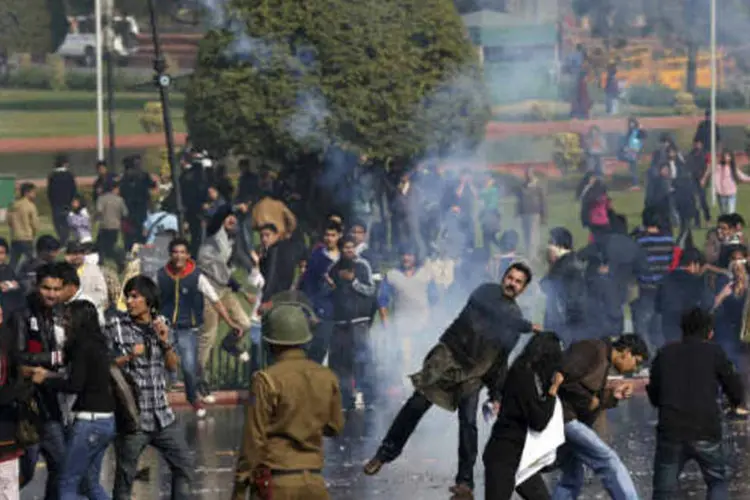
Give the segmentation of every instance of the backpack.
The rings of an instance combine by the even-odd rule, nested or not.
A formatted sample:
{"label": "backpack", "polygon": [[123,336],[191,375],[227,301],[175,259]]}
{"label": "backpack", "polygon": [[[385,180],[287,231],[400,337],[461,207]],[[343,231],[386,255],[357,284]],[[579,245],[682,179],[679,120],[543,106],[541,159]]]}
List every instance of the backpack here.
{"label": "backpack", "polygon": [[110,381],[115,401],[115,416],[117,433],[131,434],[137,432],[140,426],[139,390],[132,376],[123,370],[113,362],[110,366]]}

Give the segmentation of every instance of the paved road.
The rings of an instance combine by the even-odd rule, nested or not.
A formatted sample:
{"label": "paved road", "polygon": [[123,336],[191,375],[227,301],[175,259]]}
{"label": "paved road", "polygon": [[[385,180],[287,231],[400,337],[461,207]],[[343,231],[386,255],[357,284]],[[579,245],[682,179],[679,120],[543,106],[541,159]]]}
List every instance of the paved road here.
{"label": "paved road", "polygon": [[[447,488],[451,485],[456,463],[457,424],[454,416],[436,409],[424,419],[401,459],[385,468],[377,478],[365,478],[361,473],[361,466],[373,451],[396,410],[396,401],[391,401],[390,409],[377,414],[354,413],[349,415],[345,436],[327,443],[328,458],[325,476],[329,483],[332,498],[340,500],[437,500],[450,498]],[[189,441],[195,444],[197,468],[192,498],[217,500],[229,497],[234,459],[234,451],[238,444],[242,426],[242,410],[235,408],[215,408],[205,422],[197,423],[190,414],[181,414]],[[643,396],[639,396],[610,413],[607,433],[632,473],[643,498],[649,498],[654,437],[654,415]],[[734,500],[750,499],[750,483],[747,479],[748,461],[748,424],[733,424],[729,429],[727,443],[733,453],[735,473],[729,496]],[[167,479],[163,476],[159,480],[139,484],[135,497],[142,500],[165,497],[168,486]],[[683,485],[691,497],[703,497],[705,488],[695,466],[688,466]],[[41,465],[35,481],[22,495],[23,499],[39,498],[45,474]],[[606,498],[598,483],[590,479],[582,499]],[[112,459],[109,455],[104,472],[104,482],[111,485]],[[482,468],[480,462],[477,466],[478,498],[483,496],[481,484]],[[489,426],[480,423],[480,438],[482,443],[486,440]],[[150,452],[146,460],[153,464],[155,459]],[[154,464],[154,472],[160,467]]]}

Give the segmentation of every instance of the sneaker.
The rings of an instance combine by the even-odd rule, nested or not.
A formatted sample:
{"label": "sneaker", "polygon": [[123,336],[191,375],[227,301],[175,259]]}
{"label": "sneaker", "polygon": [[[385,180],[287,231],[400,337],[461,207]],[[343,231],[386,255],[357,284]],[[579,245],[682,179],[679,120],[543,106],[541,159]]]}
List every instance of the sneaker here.
{"label": "sneaker", "polygon": [[216,403],[216,399],[214,395],[209,393],[202,397],[202,402],[206,404],[210,404],[211,405]]}
{"label": "sneaker", "polygon": [[206,409],[200,406],[199,406],[195,408],[195,414],[198,419],[202,419],[206,417],[207,413]]}
{"label": "sneaker", "polygon": [[379,458],[375,457],[368,461],[365,465],[363,469],[364,474],[369,476],[373,476],[379,473],[385,463]]}

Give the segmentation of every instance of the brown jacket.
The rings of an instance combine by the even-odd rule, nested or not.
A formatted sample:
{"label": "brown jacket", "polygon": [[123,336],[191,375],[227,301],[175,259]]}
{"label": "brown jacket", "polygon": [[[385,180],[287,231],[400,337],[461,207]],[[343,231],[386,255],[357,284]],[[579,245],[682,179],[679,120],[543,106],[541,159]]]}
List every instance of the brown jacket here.
{"label": "brown jacket", "polygon": [[293,212],[281,201],[269,197],[265,197],[258,202],[252,209],[252,219],[253,229],[258,230],[263,226],[270,223],[275,225],[279,232],[279,235],[283,238],[289,237],[293,233],[297,226],[297,220]]}
{"label": "brown jacket", "polygon": [[9,211],[8,216],[8,222],[10,229],[12,241],[34,241],[39,230],[39,220],[37,206],[27,198],[23,197],[14,202]]}
{"label": "brown jacket", "polygon": [[[558,393],[563,405],[565,421],[576,420],[588,425],[592,425],[601,411],[616,406],[618,401],[614,398],[612,390],[607,387],[607,381],[611,365],[611,346],[608,342],[601,340],[586,340],[573,343],[564,354],[562,371],[565,379]],[[591,405],[595,396],[599,399],[599,406],[592,410]]]}
{"label": "brown jacket", "polygon": [[300,348],[284,352],[273,365],[253,375],[251,401],[248,407],[242,442],[235,475],[234,499],[244,499],[253,472],[260,466],[265,466],[272,470],[295,470],[322,469],[324,464],[323,447],[323,436],[337,436],[344,426],[341,396],[337,377],[328,369],[308,359]]}

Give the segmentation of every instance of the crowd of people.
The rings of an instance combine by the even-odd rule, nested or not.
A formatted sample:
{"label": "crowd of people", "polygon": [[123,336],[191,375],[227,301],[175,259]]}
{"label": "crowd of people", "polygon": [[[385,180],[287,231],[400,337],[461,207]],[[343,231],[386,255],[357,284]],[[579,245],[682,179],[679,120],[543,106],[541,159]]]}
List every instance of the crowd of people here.
{"label": "crowd of people", "polygon": [[[1,385],[0,432],[15,436],[0,465],[1,477],[18,476],[22,487],[32,480],[40,453],[48,466],[45,498],[109,498],[98,481],[105,449],[113,442],[117,461],[113,497],[130,499],[141,453],[149,444],[160,451],[172,472],[172,498],[187,497],[193,468],[190,448],[166,396],[178,370],[196,417],[203,418],[213,401],[209,368],[215,344],[251,365],[256,404],[249,410],[234,494],[274,481],[291,492],[308,491],[306,498],[325,498],[321,438],[341,431],[344,410],[373,410],[389,384],[400,384],[409,372],[414,388],[364,472],[372,476],[399,456],[422,418],[433,405],[459,414],[459,466],[452,492],[458,498],[472,498],[478,445],[477,416],[481,389],[488,389],[487,409],[498,416],[484,453],[486,498],[509,498],[515,489],[526,499],[550,497],[539,470],[515,484],[527,429],[543,431],[561,403],[565,440],[554,498],[576,498],[582,489],[584,464],[598,474],[613,499],[639,498],[626,467],[593,428],[605,411],[633,393],[631,382],[608,383],[607,373],[649,375],[643,364],[654,354],[648,396],[660,413],[654,480],[655,498],[671,498],[683,460],[695,457],[704,469],[713,498],[726,498],[726,458],[713,446],[720,441],[720,411],[711,395],[719,385],[729,400],[729,417],[747,418],[741,374],[746,369],[741,343],[748,335],[748,269],[743,217],[735,212],[737,183],[747,180],[730,153],[721,155],[716,183],[722,210],[713,228],[705,192],[708,177],[705,121],[696,133],[695,148],[684,160],[669,136],[662,136],[644,180],[646,195],[640,223],[632,229],[609,196],[601,161],[602,139],[592,130],[589,169],[577,191],[582,223],[590,232],[587,242],[575,242],[569,228],[553,227],[542,241],[548,215],[546,192],[531,169],[513,190],[503,190],[491,175],[478,179],[467,169],[455,176],[436,165],[387,173],[378,192],[362,156],[350,181],[350,198],[315,227],[300,208],[305,201],[293,182],[276,178],[266,164],[256,171],[243,159],[236,191],[225,170],[203,152],[188,148],[181,157],[180,187],[185,211],[182,229],[170,178],[154,179],[142,169],[139,156],[127,157],[122,177],[100,162],[89,206],[64,156],[58,158],[47,187],[56,237],[41,234],[34,184],[23,183],[9,212],[10,242],[0,239]],[[125,373],[140,408],[134,427],[124,431],[122,402],[108,380]],[[621,151],[623,161],[637,165],[646,139],[636,120],[631,120]],[[520,231],[502,228],[501,199],[513,195]],[[702,250],[690,231],[703,222],[710,227]],[[381,350],[373,339],[376,328],[397,339]],[[540,298],[544,305],[542,324],[532,324]],[[418,367],[426,342],[437,341]],[[541,279],[532,280],[532,269],[546,268]],[[449,311],[452,321],[438,322],[439,312]],[[696,397],[680,396],[688,382]],[[634,333],[625,329],[628,308]],[[634,168],[633,187],[643,182]],[[465,303],[455,316],[451,305]],[[219,336],[222,321],[230,333]],[[274,446],[289,451],[273,455]]]}

